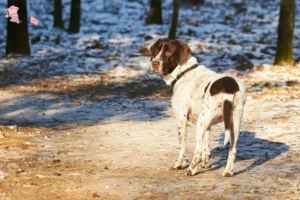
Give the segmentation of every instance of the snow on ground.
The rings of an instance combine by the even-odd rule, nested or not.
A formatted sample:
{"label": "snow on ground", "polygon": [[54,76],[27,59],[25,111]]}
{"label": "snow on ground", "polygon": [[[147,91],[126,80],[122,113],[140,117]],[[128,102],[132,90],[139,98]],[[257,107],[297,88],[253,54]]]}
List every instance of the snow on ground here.
{"label": "snow on ground", "polygon": [[[186,177],[183,171],[168,170],[177,157],[178,149],[175,121],[170,104],[171,91],[157,75],[150,73],[149,58],[147,48],[159,38],[167,37],[172,15],[172,0],[163,1],[163,25],[144,25],[148,7],[148,0],[126,1],[117,0],[107,1],[82,0],[81,33],[68,35],[66,31],[51,28],[53,24],[53,1],[28,1],[28,16],[33,16],[39,20],[39,26],[29,25],[32,56],[28,57],[4,57],[5,49],[6,31],[0,37],[0,125],[0,167],[0,199],[51,199],[55,198],[68,199],[209,199],[299,199],[300,181],[299,169],[300,155],[300,124],[300,67],[299,63],[294,68],[271,65],[274,59],[279,8],[279,1],[236,1],[213,0],[200,7],[181,7],[178,36],[190,46],[198,61],[215,71],[234,74],[244,81],[248,90],[248,94],[239,141],[234,178],[224,178],[220,175],[226,163],[228,148],[220,148],[223,142],[224,132],[222,124],[214,126],[211,138],[212,168],[194,177]],[[299,62],[300,48],[300,12],[296,12],[296,20],[294,48],[295,59]],[[190,160],[194,149],[194,137],[195,128],[191,124],[187,149]],[[64,22],[67,29],[69,19],[70,1],[64,1]],[[4,16],[0,21],[0,30],[6,30],[6,20]],[[0,7],[6,9],[6,1],[0,0]],[[8,125],[18,125],[17,129]]]}
{"label": "snow on ground", "polygon": [[[52,12],[53,8],[52,1],[37,3],[37,1],[28,3],[28,15],[36,17],[41,22],[37,27],[29,23],[29,33],[31,41],[32,57],[19,60],[12,70],[22,70],[26,68],[41,68],[39,64],[46,61],[49,67],[45,69],[40,69],[38,75],[49,74],[50,70],[53,74],[67,74],[91,72],[102,72],[117,66],[127,68],[131,71],[149,71],[149,67],[145,63],[150,58],[141,56],[142,47],[148,47],[156,40],[167,36],[172,13],[172,4],[170,0],[163,2],[163,11],[164,25],[154,25],[144,26],[148,5],[148,1],[123,1],[115,0],[110,2],[104,1],[83,1],[82,10],[81,33],[70,35],[63,31],[52,28],[53,24]],[[181,8],[178,30],[179,37],[190,45],[194,55],[198,58],[200,63],[216,70],[224,70],[235,67],[243,63],[254,63],[255,65],[263,63],[272,63],[275,51],[279,8],[279,0],[277,1],[251,1],[244,3],[237,1],[209,1],[205,6],[189,8]],[[299,59],[299,12],[296,12],[295,44],[294,42],[296,59]],[[64,25],[67,29],[69,19],[70,1],[63,1]],[[5,31],[0,37],[0,56],[5,54]],[[5,30],[6,18],[0,18],[0,28]],[[5,68],[5,60],[1,60],[0,68]],[[1,7],[5,7],[6,1],[0,0]],[[138,56],[138,62],[132,58]],[[141,75],[137,72],[136,76]]]}

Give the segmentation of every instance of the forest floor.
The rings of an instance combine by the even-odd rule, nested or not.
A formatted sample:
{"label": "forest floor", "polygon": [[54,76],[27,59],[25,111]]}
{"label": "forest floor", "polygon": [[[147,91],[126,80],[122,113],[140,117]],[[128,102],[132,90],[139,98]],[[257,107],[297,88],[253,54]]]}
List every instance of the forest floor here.
{"label": "forest floor", "polygon": [[[296,12],[294,50],[296,66],[292,68],[268,65],[273,62],[276,49],[279,1],[269,0],[260,1],[220,0],[207,1],[203,6],[181,7],[177,32],[179,38],[190,46],[198,62],[217,72],[231,73],[239,77],[247,87],[248,97],[245,107],[233,177],[221,177],[228,155],[228,147],[222,148],[224,136],[223,124],[213,126],[211,135],[212,167],[192,177],[186,176],[184,170],[176,171],[170,170],[179,153],[176,124],[170,104],[171,90],[160,77],[151,73],[147,48],[158,39],[166,37],[169,30],[172,17],[172,0],[163,1],[163,25],[145,25],[145,21],[149,0],[82,1],[81,31],[77,34],[68,34],[66,30],[53,29],[53,1],[36,0],[28,2],[28,15],[33,16],[39,20],[39,26],[29,24],[31,57],[4,57],[6,33],[0,34],[0,200],[105,199],[272,199],[300,199],[300,79],[300,20],[300,12]],[[191,160],[195,145],[195,127],[190,124],[187,147],[187,158]],[[64,1],[63,13],[64,27],[68,27],[70,1]],[[5,30],[6,20],[4,16],[0,20],[0,29]],[[0,0],[0,7],[6,7],[6,0]]]}

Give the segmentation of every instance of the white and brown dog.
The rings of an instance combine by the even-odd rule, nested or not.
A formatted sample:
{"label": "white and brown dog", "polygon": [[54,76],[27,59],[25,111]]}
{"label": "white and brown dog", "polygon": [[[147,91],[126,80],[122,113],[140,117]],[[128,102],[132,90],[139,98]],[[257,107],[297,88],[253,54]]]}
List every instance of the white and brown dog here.
{"label": "white and brown dog", "polygon": [[233,166],[236,155],[236,148],[244,105],[246,100],[246,93],[244,85],[236,78],[228,75],[218,74],[201,65],[198,65],[196,58],[190,55],[191,51],[188,45],[178,40],[160,39],[152,45],[150,49],[151,55],[151,65],[152,71],[162,75],[167,85],[173,86],[172,107],[177,121],[180,149],[179,157],[172,169],[184,169],[186,165],[185,153],[185,149],[187,133],[187,126],[188,120],[196,125],[196,147],[193,159],[187,170],[187,175],[195,175],[198,171],[198,166],[205,168],[210,168],[210,148],[209,143],[210,127],[218,123],[224,122],[225,126],[225,133],[224,146],[230,140],[230,148],[226,167],[221,176],[233,176]]}

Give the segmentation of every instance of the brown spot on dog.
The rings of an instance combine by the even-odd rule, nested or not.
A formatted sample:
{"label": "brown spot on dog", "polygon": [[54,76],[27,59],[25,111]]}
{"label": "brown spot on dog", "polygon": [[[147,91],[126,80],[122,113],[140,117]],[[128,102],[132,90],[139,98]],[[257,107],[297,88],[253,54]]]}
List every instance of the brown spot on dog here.
{"label": "brown spot on dog", "polygon": [[209,86],[211,82],[209,82],[205,88],[204,91],[202,99],[203,99]]}
{"label": "brown spot on dog", "polygon": [[232,123],[231,124],[232,120],[232,113],[231,115],[233,107],[232,102],[231,102],[227,100],[225,100],[223,106],[223,114],[224,118],[225,130],[228,130],[232,127],[230,127]]}
{"label": "brown spot on dog", "polygon": [[221,78],[217,80],[211,85],[210,92],[211,96],[213,96],[222,92],[229,94],[233,94],[238,91],[239,91],[239,87],[236,81],[231,77],[226,76],[226,77]]}

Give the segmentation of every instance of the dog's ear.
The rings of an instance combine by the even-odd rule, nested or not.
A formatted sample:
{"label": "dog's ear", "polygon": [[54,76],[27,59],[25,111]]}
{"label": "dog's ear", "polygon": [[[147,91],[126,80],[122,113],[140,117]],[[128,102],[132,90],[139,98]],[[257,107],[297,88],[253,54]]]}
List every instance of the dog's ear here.
{"label": "dog's ear", "polygon": [[150,60],[151,62],[154,57],[154,45],[156,44],[153,44],[148,51],[148,54],[151,56]]}
{"label": "dog's ear", "polygon": [[154,51],[158,46],[158,45],[161,40],[160,38],[159,40],[154,43],[150,48],[150,52],[149,52],[151,56],[150,61],[153,61],[151,60],[155,57],[154,52]]}
{"label": "dog's ear", "polygon": [[174,44],[176,45],[176,55],[178,59],[178,63],[181,65],[185,62],[186,62],[189,57],[189,56],[191,52],[191,50],[187,44],[179,40],[174,40]]}

